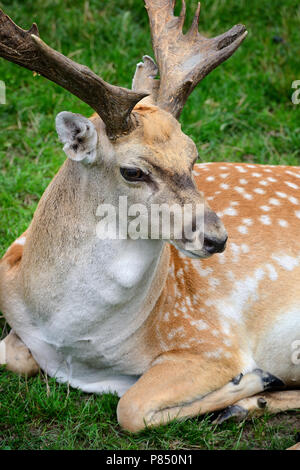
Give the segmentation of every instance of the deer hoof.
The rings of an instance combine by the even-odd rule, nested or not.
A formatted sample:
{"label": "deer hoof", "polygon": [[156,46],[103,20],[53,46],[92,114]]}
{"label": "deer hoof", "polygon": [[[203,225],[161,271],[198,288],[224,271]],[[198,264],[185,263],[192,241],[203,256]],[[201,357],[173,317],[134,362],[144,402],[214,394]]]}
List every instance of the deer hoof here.
{"label": "deer hoof", "polygon": [[248,410],[241,407],[242,406],[236,405],[232,405],[223,410],[213,422],[213,424],[221,425],[223,422],[233,418],[238,422],[242,421],[246,418],[248,414]]}

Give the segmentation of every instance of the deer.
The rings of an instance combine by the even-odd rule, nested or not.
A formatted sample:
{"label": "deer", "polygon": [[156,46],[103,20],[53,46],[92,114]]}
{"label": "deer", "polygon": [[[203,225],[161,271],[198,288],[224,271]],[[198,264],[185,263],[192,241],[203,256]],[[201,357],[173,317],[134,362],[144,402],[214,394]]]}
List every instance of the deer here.
{"label": "deer", "polygon": [[[300,367],[298,358],[300,334],[300,167],[223,162],[199,163],[196,145],[181,129],[180,114],[190,94],[201,80],[236,51],[248,34],[244,25],[237,25],[217,37],[207,38],[199,33],[200,3],[188,33],[182,34],[186,8],[183,0],[181,14],[175,17],[173,0],[144,0],[149,18],[155,61],[148,55],[137,66],[131,90],[107,83],[85,66],[76,63],[42,42],[35,22],[29,30],[20,29],[3,11],[0,16],[0,56],[55,82],[89,105],[96,112],[89,118],[64,110],[56,118],[56,128],[67,159],[43,194],[28,228],[7,250],[0,263],[0,309],[11,329],[0,345],[0,364],[14,372],[32,377],[41,370],[58,381],[88,393],[117,393],[120,398],[116,409],[119,425],[129,432],[218,411],[218,424],[229,418],[239,419],[300,408]],[[163,203],[204,207],[200,221],[193,216],[189,223],[192,238],[177,238],[171,230],[169,238],[101,239],[96,235],[97,209],[101,203],[117,206],[120,196],[126,196],[129,204],[143,204],[147,207]]]}

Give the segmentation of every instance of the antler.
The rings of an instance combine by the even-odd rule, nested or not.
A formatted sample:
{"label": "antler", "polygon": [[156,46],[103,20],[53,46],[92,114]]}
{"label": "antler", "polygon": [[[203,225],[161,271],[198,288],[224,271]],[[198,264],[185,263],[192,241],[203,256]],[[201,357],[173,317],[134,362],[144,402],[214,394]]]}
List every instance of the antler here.
{"label": "antler", "polygon": [[111,85],[107,83],[85,66],[78,64],[51,48],[40,39],[37,26],[35,22],[30,29],[26,31],[17,26],[4,12],[0,10],[0,56],[23,67],[36,72],[66,89],[93,108],[103,119],[109,137],[114,138],[121,134],[129,132],[133,127],[134,123],[131,112],[136,103],[146,96],[146,93],[138,93],[124,88]]}
{"label": "antler", "polygon": [[195,87],[207,74],[232,55],[247,35],[247,31],[243,25],[237,25],[225,33],[214,38],[208,39],[199,34],[198,30],[200,9],[200,2],[190,29],[185,35],[182,30],[185,19],[186,6],[184,0],[182,0],[182,9],[179,17],[174,16],[175,0],[145,0],[146,7],[149,17],[153,47],[160,74],[160,86],[157,99],[157,104],[171,113],[178,118],[188,97]]}

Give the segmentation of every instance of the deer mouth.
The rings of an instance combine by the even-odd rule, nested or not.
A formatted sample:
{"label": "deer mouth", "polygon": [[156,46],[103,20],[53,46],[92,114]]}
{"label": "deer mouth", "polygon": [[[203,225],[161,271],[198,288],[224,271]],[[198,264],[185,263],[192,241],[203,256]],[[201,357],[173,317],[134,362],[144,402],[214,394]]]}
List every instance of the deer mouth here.
{"label": "deer mouth", "polygon": [[189,258],[194,259],[206,259],[211,257],[213,253],[209,253],[207,250],[203,249],[198,251],[199,252],[187,250],[182,247],[177,245],[174,241],[170,240],[169,239],[169,243],[173,245],[176,249]]}

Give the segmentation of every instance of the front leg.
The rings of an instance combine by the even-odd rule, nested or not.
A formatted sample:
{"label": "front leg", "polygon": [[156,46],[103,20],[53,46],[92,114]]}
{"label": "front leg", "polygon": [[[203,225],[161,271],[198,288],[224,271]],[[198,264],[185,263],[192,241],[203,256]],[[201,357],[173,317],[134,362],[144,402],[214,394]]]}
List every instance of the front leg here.
{"label": "front leg", "polygon": [[37,363],[31,354],[29,350],[22,341],[16,334],[12,329],[4,340],[0,341],[0,365],[5,365],[7,369],[14,372],[18,374],[24,375],[28,377],[38,374],[39,367]]}
{"label": "front leg", "polygon": [[273,385],[284,385],[278,379],[258,369],[244,376],[240,375],[231,380],[236,374],[236,370],[228,364],[203,361],[199,356],[181,352],[163,354],[154,364],[125,394],[119,401],[117,412],[119,422],[122,427],[131,432],[137,432],[148,426],[155,426],[167,423],[173,419],[187,418],[222,409],[237,401],[263,391]]}

